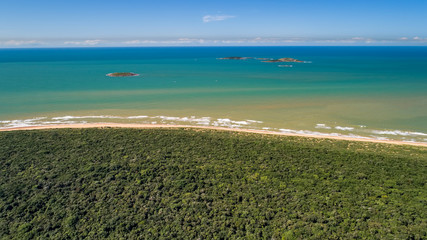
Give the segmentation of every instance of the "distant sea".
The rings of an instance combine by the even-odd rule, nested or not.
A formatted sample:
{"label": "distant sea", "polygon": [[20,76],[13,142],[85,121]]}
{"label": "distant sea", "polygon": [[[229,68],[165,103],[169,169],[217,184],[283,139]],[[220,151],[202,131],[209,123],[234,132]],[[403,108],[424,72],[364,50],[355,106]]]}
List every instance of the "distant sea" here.
{"label": "distant sea", "polygon": [[[344,136],[359,138],[385,139],[418,142],[427,142],[427,47],[152,47],[148,48],[79,48],[57,49],[0,49],[0,128],[40,125],[95,122],[178,124],[267,130],[281,132]],[[267,63],[254,58],[280,58],[285,57],[295,58],[306,62],[302,63]],[[133,72],[141,75],[134,77],[109,77],[105,75],[113,72]],[[246,60],[222,60],[218,58],[231,56],[254,57]]]}

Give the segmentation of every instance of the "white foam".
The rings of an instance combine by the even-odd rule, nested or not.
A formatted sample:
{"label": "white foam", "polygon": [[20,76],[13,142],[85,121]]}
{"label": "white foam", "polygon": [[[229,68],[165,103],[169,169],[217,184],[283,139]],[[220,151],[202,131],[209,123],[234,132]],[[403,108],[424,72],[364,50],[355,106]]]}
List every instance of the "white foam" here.
{"label": "white foam", "polygon": [[54,117],[47,119],[46,117],[29,119],[23,120],[5,120],[0,122],[2,128],[9,127],[19,127],[47,125],[58,124],[62,124],[83,123],[87,119],[150,119],[154,120],[150,123],[156,124],[158,119],[161,123],[178,124],[181,122],[185,122],[198,125],[211,126],[217,126],[233,128],[239,128],[243,126],[248,127],[252,124],[260,124],[264,122],[260,121],[254,120],[249,119],[244,121],[239,121],[233,120],[226,118],[220,118],[213,120],[209,117],[202,117],[198,118],[194,116],[186,117],[160,116],[154,116],[152,117],[144,115],[140,115],[124,117],[119,116],[103,115],[95,115],[77,116],[68,115],[64,116]]}
{"label": "white foam", "polygon": [[228,123],[232,121],[229,119],[220,119],[222,118],[216,120],[218,121],[215,122],[222,123]]}
{"label": "white foam", "polygon": [[231,124],[244,125],[248,125],[249,123],[245,121],[235,121],[228,119],[217,119],[217,122],[221,124]]}
{"label": "white foam", "polygon": [[148,116],[140,115],[142,116],[132,116],[126,117],[129,119],[137,119],[148,118]]}
{"label": "white foam", "polygon": [[98,116],[72,116],[54,117],[51,119],[56,120],[63,120],[80,119],[123,119],[123,117],[116,116],[100,115]]}
{"label": "white foam", "polygon": [[231,121],[234,123],[240,125],[248,125],[250,124],[246,121]]}
{"label": "white foam", "polygon": [[23,120],[26,121],[36,121],[40,120],[47,119],[47,117],[37,117],[35,118]]}
{"label": "white foam", "polygon": [[161,116],[151,117],[153,118],[160,118],[162,122],[163,121],[173,121],[184,122],[188,122],[197,124],[202,125],[209,125],[211,121],[211,118],[209,117],[196,118],[195,116],[187,117],[176,117]]}
{"label": "white foam", "polygon": [[252,120],[246,120],[247,122],[254,123],[264,123],[262,121]]}
{"label": "white foam", "polygon": [[36,126],[36,124],[30,124],[22,122],[17,122],[13,121],[13,122],[5,127],[3,128],[7,129],[5,128],[10,128],[25,127]]}
{"label": "white foam", "polygon": [[8,128],[25,127],[41,125],[40,122],[42,120],[46,119],[46,117],[38,117],[36,118],[20,120],[9,120],[1,121],[0,123],[6,124],[5,125],[3,128]]}
{"label": "white foam", "polygon": [[[227,118],[212,119],[211,117],[198,117],[194,116],[186,117],[160,116],[155,116],[139,115],[124,117],[119,116],[103,115],[71,116],[67,116],[53,117],[52,118],[42,117],[18,120],[0,120],[0,129],[23,127],[40,126],[64,124],[80,124],[90,122],[101,122],[96,119],[144,119],[135,122],[157,124],[178,124],[189,123],[189,125],[193,125],[214,126],[230,128],[260,129],[278,132],[309,135],[330,136],[336,136],[354,138],[386,140],[395,140],[417,142],[427,142],[427,133],[396,130],[381,130],[363,129],[367,127],[363,125],[358,125],[358,127],[333,126],[329,126],[323,123],[319,123],[315,125],[315,129],[324,129],[328,130],[333,129],[344,131],[354,131],[345,133],[334,133],[329,131],[323,132],[304,130],[297,130],[281,128],[281,129],[257,125],[264,122],[250,119],[242,120],[234,120]],[[353,134],[360,132],[363,136]],[[395,136],[389,138],[383,135]]]}
{"label": "white foam", "polygon": [[211,121],[211,118],[209,117],[203,117],[199,119],[195,119],[196,123],[204,125],[209,125]]}
{"label": "white foam", "polygon": [[334,133],[324,133],[312,131],[306,130],[300,130],[284,129],[279,129],[279,131],[286,133],[300,134],[317,135],[328,136],[328,135],[333,136],[337,136],[340,134]]}
{"label": "white foam", "polygon": [[330,127],[325,124],[316,124],[315,128],[324,129],[331,129],[331,127]]}
{"label": "white foam", "polygon": [[351,131],[355,129],[352,127],[346,127],[336,126],[335,129],[340,130],[347,131]]}
{"label": "white foam", "polygon": [[101,115],[103,116],[66,116],[49,118],[45,117],[39,117],[30,119],[18,120],[13,120],[1,121],[0,123],[4,124],[4,125],[0,127],[1,128],[14,128],[21,127],[42,126],[58,124],[70,124],[83,123],[87,123],[87,121],[71,121],[69,120],[82,119],[99,119],[112,118],[116,119],[120,118],[121,119],[123,117],[111,116],[105,116]]}
{"label": "white foam", "polygon": [[203,125],[208,125],[210,124],[211,118],[209,117],[196,118],[195,116],[191,116],[190,118],[187,117],[181,118],[181,121],[189,122]]}
{"label": "white foam", "polygon": [[173,117],[161,116],[157,116],[152,118],[159,118],[163,120],[174,121],[181,119],[178,117]]}
{"label": "white foam", "polygon": [[279,131],[286,133],[296,134],[311,135],[325,136],[342,137],[354,138],[363,139],[371,139],[373,138],[352,134],[348,134],[330,133],[324,133],[313,131],[305,130],[301,130],[283,129],[279,129]]}
{"label": "white foam", "polygon": [[416,132],[405,131],[395,130],[372,130],[371,132],[375,134],[385,135],[389,135],[410,136],[427,136],[427,134],[426,133]]}
{"label": "white foam", "polygon": [[234,121],[227,118],[220,118],[218,119],[211,124],[214,126],[219,126],[233,128],[239,128],[243,126],[241,125],[245,125],[246,126],[251,124],[247,121]]}

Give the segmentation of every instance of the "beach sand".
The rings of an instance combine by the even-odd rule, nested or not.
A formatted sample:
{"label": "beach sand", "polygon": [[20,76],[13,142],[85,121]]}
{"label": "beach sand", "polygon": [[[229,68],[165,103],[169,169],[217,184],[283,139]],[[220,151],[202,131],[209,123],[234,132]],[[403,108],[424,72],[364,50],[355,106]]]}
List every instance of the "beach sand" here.
{"label": "beach sand", "polygon": [[336,136],[323,136],[307,134],[300,134],[288,133],[276,132],[261,130],[239,129],[228,128],[220,127],[200,126],[178,125],[152,124],[134,124],[112,123],[87,123],[83,124],[65,124],[57,125],[39,126],[21,127],[4,129],[0,129],[0,132],[5,131],[29,130],[46,129],[74,128],[103,128],[107,127],[116,128],[134,128],[138,129],[157,128],[183,128],[204,129],[230,131],[248,133],[253,133],[274,135],[293,136],[314,138],[331,139],[339,140],[356,141],[366,142],[381,143],[403,145],[407,145],[427,147],[427,143],[407,142],[400,141],[388,140],[366,139]]}

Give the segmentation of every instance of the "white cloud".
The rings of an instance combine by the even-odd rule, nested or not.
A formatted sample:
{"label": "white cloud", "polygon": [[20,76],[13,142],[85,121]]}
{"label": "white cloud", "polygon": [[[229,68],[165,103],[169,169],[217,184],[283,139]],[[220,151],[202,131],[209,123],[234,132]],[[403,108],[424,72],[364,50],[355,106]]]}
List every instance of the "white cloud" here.
{"label": "white cloud", "polygon": [[16,46],[27,45],[41,44],[41,42],[36,40],[8,40],[6,41],[0,41],[0,45],[12,46]]}
{"label": "white cloud", "polygon": [[260,37],[255,37],[257,38],[249,39],[244,39],[244,41],[246,41],[250,43],[261,43],[272,44],[291,43],[302,43],[307,41],[307,39],[294,37],[290,38],[284,38],[270,37],[266,38]]}
{"label": "white cloud", "polygon": [[223,40],[219,42],[222,42],[220,43],[229,44],[239,44],[247,42],[243,40]]}
{"label": "white cloud", "polygon": [[[311,38],[291,37],[287,38],[273,37],[259,37],[249,38],[225,39],[191,38],[184,37],[173,39],[145,40],[131,40],[119,42],[122,44],[140,46],[222,46],[220,45],[229,46],[240,46],[262,45],[271,46],[294,45],[379,45],[384,44],[388,45],[398,43],[398,40],[402,41],[401,38],[393,40],[391,39],[375,39],[364,37],[356,37],[336,39],[321,39]],[[413,42],[423,43],[427,39],[419,38],[417,41],[412,38],[406,40]]]}
{"label": "white cloud", "polygon": [[205,41],[205,39],[193,38],[180,38],[177,40],[183,43],[204,43]]}
{"label": "white cloud", "polygon": [[140,44],[143,42],[140,40],[132,40],[128,41],[125,41],[122,43],[127,44],[131,44],[129,45],[134,44]]}
{"label": "white cloud", "polygon": [[255,37],[257,38],[249,39],[248,42],[255,43],[273,43],[277,42],[277,38],[269,38]]}
{"label": "white cloud", "polygon": [[174,44],[172,45],[181,44],[201,44],[205,43],[206,40],[201,38],[177,38],[179,39],[167,40],[133,40],[121,42],[124,44],[129,45],[136,45],[163,44],[161,45],[168,44]]}
{"label": "white cloud", "polygon": [[128,45],[148,44],[151,43],[156,43],[159,41],[147,40],[129,40],[131,41],[127,41],[121,42]]}
{"label": "white cloud", "polygon": [[99,44],[102,40],[86,40],[82,41],[68,41],[64,42],[64,44],[68,45],[72,44],[70,45],[95,45]]}
{"label": "white cloud", "polygon": [[225,15],[205,15],[202,19],[204,23],[215,21],[221,21],[226,20],[231,18],[235,18],[235,16]]}
{"label": "white cloud", "polygon": [[362,36],[343,38],[319,38],[297,37],[266,37],[260,36],[236,38],[199,38],[182,36],[184,37],[158,39],[154,38],[128,39],[91,39],[87,40],[73,39],[40,39],[36,40],[22,39],[0,39],[0,48],[51,47],[105,47],[128,46],[136,47],[137,46],[227,46],[312,46],[324,46],[322,45],[332,46],[336,45],[338,46],[355,45],[353,46],[366,45],[378,46],[383,45],[403,45],[426,46],[427,40],[425,36],[389,38],[385,39],[376,39]]}
{"label": "white cloud", "polygon": [[413,42],[424,43],[426,43],[427,42],[427,38],[424,38],[416,36],[417,37],[414,37],[412,38]]}

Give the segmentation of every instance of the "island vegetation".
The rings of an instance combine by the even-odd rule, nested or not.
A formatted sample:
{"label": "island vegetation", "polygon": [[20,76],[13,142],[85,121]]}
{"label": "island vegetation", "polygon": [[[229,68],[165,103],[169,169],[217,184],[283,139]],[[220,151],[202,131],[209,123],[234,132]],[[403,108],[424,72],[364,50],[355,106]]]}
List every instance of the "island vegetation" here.
{"label": "island vegetation", "polygon": [[107,74],[107,76],[114,77],[125,77],[138,76],[140,75],[135,73],[129,72],[114,72],[116,73],[111,73]]}
{"label": "island vegetation", "polygon": [[296,137],[290,137],[196,129],[126,129],[105,128],[101,129],[67,129],[0,132],[0,239],[243,239],[427,239],[427,198],[426,177],[427,149],[423,147]]}

